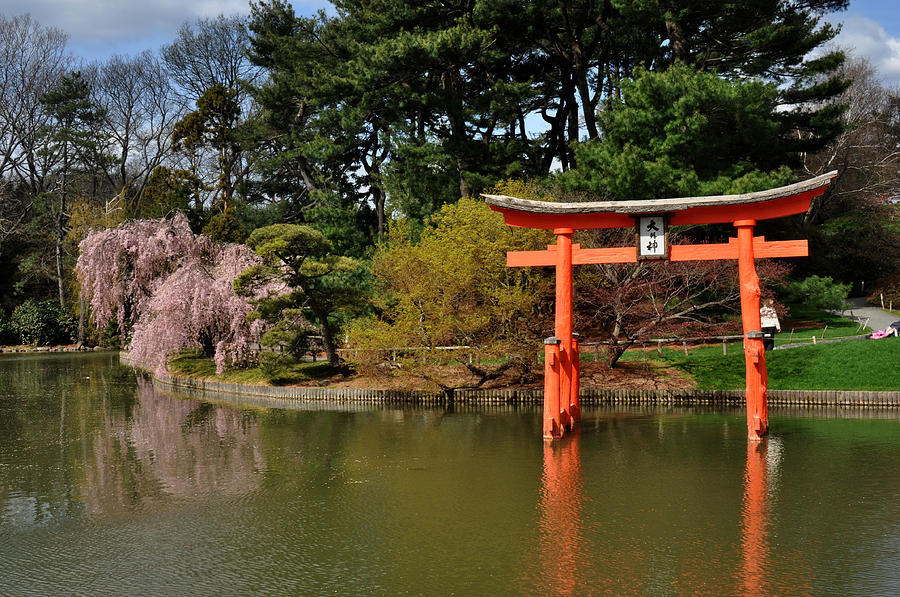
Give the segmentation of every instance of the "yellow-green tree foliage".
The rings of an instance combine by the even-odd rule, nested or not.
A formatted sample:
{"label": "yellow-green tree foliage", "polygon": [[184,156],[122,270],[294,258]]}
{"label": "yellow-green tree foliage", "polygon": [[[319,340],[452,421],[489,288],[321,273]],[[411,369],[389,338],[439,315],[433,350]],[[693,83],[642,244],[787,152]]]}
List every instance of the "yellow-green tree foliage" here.
{"label": "yellow-green tree foliage", "polygon": [[[506,252],[510,250],[532,250],[546,247],[549,238],[546,232],[511,228],[480,199],[465,198],[454,204],[447,204],[431,218],[418,240],[414,240],[410,227],[404,220],[393,224],[384,243],[377,248],[372,264],[379,315],[354,321],[347,332],[352,358],[360,365],[376,365],[394,354],[406,355],[407,364],[445,362],[451,360],[483,362],[487,359],[512,358],[533,363],[539,352],[539,339],[553,328],[550,319],[553,284],[545,274],[527,269],[506,267]],[[453,350],[435,350],[437,347],[459,347]]]}
{"label": "yellow-green tree foliage", "polygon": [[102,229],[114,227],[121,223],[125,218],[125,212],[122,207],[123,202],[119,196],[102,203],[87,197],[77,197],[72,201],[66,239],[71,253],[77,255],[78,244],[85,238],[91,229]]}

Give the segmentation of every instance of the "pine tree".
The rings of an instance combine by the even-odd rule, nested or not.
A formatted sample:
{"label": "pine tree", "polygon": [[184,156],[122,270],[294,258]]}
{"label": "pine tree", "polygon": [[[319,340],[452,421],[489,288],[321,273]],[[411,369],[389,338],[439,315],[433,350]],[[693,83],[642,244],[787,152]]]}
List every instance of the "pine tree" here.
{"label": "pine tree", "polygon": [[[266,112],[266,139],[278,139],[279,147],[271,146],[272,160],[284,172],[300,173],[306,192],[314,193],[324,180],[352,182],[354,171],[367,173],[357,181],[371,192],[383,231],[382,207],[386,197],[397,211],[421,222],[444,203],[475,192],[501,178],[543,175],[556,163],[565,171],[579,166],[573,147],[579,140],[603,138],[605,114],[621,107],[623,92],[636,72],[661,73],[680,63],[699,75],[717,76],[745,90],[766,88],[765,113],[757,111],[761,147],[775,147],[775,159],[756,165],[764,172],[792,162],[799,152],[816,150],[840,131],[841,105],[823,104],[847,85],[835,72],[844,57],[838,52],[812,53],[837,33],[820,18],[847,5],[846,0],[758,0],[711,3],[694,0],[485,0],[424,3],[407,0],[337,0],[335,17],[296,18],[284,1],[255,4],[251,28],[254,61],[272,75],[257,95]],[[550,128],[539,137],[529,133],[528,118],[541,117]]]}
{"label": "pine tree", "polygon": [[340,361],[336,350],[334,317],[341,308],[352,305],[357,297],[359,285],[352,278],[361,266],[356,260],[335,255],[331,251],[331,243],[319,232],[309,227],[291,224],[278,224],[255,229],[247,240],[247,245],[262,258],[262,263],[246,270],[235,280],[235,287],[242,293],[252,293],[267,285],[283,283],[288,291],[258,299],[256,315],[274,326],[264,339],[272,344],[283,343],[287,345],[291,353],[297,356],[308,348],[309,322],[313,321],[317,324],[327,359],[332,366],[338,366]]}
{"label": "pine tree", "polygon": [[678,63],[663,72],[639,70],[634,81],[624,83],[622,104],[601,114],[602,138],[577,145],[575,152],[579,167],[560,176],[559,180],[569,191],[586,191],[596,196],[614,199],[643,199],[747,192],[786,184],[792,176],[788,167],[796,157],[788,150],[793,146],[782,138],[784,131],[775,110],[778,91],[775,85],[754,81],[728,81],[714,74],[699,72],[691,67]]}
{"label": "pine tree", "polygon": [[55,219],[55,248],[59,301],[61,306],[65,306],[63,276],[63,244],[67,233],[68,201],[72,176],[76,171],[85,172],[96,181],[94,167],[105,158],[100,152],[97,134],[97,128],[103,113],[92,105],[90,85],[80,72],[74,72],[63,77],[55,89],[43,95],[41,101],[43,108],[53,121],[52,128],[46,132],[48,142],[45,151],[54,155],[58,180],[55,192],[58,197],[58,206]]}

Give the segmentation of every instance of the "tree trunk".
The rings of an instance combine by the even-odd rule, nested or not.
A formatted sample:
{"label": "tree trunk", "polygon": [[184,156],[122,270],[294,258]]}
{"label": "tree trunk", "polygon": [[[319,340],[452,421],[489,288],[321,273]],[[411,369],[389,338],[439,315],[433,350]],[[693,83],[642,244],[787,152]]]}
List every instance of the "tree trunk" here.
{"label": "tree trunk", "polygon": [[62,184],[59,211],[57,215],[56,230],[56,245],[55,249],[58,285],[59,301],[61,307],[65,308],[63,273],[63,244],[65,233],[65,220],[67,185],[68,161],[68,147],[66,142],[63,148],[63,161]]}
{"label": "tree trunk", "polygon": [[581,109],[587,133],[588,139],[595,139],[599,138],[596,117],[596,102],[592,100],[588,80],[588,68],[585,62],[581,47],[577,45],[574,49],[575,62],[573,75],[580,100],[581,100]]}
{"label": "tree trunk", "polygon": [[386,194],[381,185],[381,181],[380,164],[383,158],[383,154],[379,157],[379,146],[378,129],[374,129],[370,136],[370,142],[372,146],[371,153],[371,160],[368,160],[366,155],[363,156],[362,164],[367,176],[367,181],[375,208],[377,221],[377,242],[380,243],[383,241],[385,229],[385,208]]}
{"label": "tree trunk", "polygon": [[63,276],[62,253],[62,232],[61,215],[57,227],[56,256],[57,275],[58,285],[59,303],[61,307],[65,307]]}
{"label": "tree trunk", "polygon": [[85,307],[85,297],[84,292],[80,290],[79,293],[78,319],[77,336],[76,341],[79,346],[83,345],[84,339]]}
{"label": "tree trunk", "polygon": [[385,194],[380,187],[376,186],[373,190],[374,201],[377,219],[377,240],[380,244],[383,241],[385,229]]}
{"label": "tree trunk", "polygon": [[458,161],[459,175],[459,194],[461,198],[466,198],[471,196],[471,190],[468,181],[466,180],[464,172],[466,167],[462,160]]}
{"label": "tree trunk", "polygon": [[[544,112],[542,114],[544,120],[550,125],[550,129],[546,134],[548,141],[542,155],[541,169],[545,174],[551,171],[554,156],[559,156],[563,170],[567,170],[567,163],[565,147],[561,140],[561,130],[565,127],[565,122],[562,109],[558,109],[552,118]],[[562,100],[560,100],[560,105],[562,104]]]}
{"label": "tree trunk", "polygon": [[577,79],[577,89],[581,100],[582,112],[584,119],[588,139],[595,139],[599,138],[599,134],[596,117],[596,102],[592,100],[588,84],[586,72],[581,69],[576,73]]}
{"label": "tree trunk", "polygon": [[318,321],[320,326],[327,360],[331,366],[336,367],[340,366],[340,361],[328,323],[327,314],[316,301],[310,300],[310,306]]}
{"label": "tree trunk", "polygon": [[306,159],[299,155],[296,159],[296,165],[310,194],[314,193],[319,190],[319,188],[313,177],[311,170]]}
{"label": "tree trunk", "polygon": [[687,46],[687,41],[681,25],[673,20],[667,20],[665,24],[670,43],[670,47],[672,54],[673,60],[679,60],[686,64],[690,64],[690,57]]}
{"label": "tree trunk", "polygon": [[616,339],[612,345],[611,344],[608,365],[611,368],[615,367],[621,357],[634,343],[634,339],[625,339],[624,341],[620,342]]}

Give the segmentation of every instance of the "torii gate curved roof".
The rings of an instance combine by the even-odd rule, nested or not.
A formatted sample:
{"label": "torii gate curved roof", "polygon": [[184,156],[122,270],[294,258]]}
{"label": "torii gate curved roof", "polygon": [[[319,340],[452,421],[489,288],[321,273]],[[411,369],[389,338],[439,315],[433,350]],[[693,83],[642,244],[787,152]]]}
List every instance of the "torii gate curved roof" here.
{"label": "torii gate curved roof", "polygon": [[502,212],[508,225],[521,227],[551,229],[558,228],[571,228],[578,229],[631,227],[635,216],[650,214],[670,214],[669,225],[729,223],[744,219],[761,220],[787,216],[807,211],[812,198],[823,194],[838,171],[833,171],[810,179],[782,187],[744,194],[660,199],[586,202],[553,202],[528,200],[502,195],[482,195],[493,210]]}

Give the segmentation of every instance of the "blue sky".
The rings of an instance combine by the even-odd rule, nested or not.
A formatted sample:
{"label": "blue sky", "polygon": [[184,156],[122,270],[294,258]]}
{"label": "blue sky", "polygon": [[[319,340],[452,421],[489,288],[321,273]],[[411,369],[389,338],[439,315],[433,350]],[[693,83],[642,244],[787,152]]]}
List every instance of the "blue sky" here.
{"label": "blue sky", "polygon": [[[70,49],[76,55],[89,60],[100,59],[116,54],[135,54],[146,49],[154,50],[171,41],[180,23],[200,17],[249,12],[249,0],[3,0],[0,12],[8,17],[29,12],[40,24],[58,27],[70,35]],[[869,58],[886,84],[900,86],[900,12],[897,0],[851,0],[849,10],[834,16],[833,21],[843,23],[843,30],[837,41],[842,47]],[[296,13],[308,15],[330,4],[324,0],[292,0]]]}
{"label": "blue sky", "polygon": [[842,30],[836,41],[841,47],[861,56],[867,57],[878,72],[883,81],[889,85],[900,87],[900,12],[897,0],[851,0],[849,8],[845,12],[835,15],[831,20],[842,24]]}

